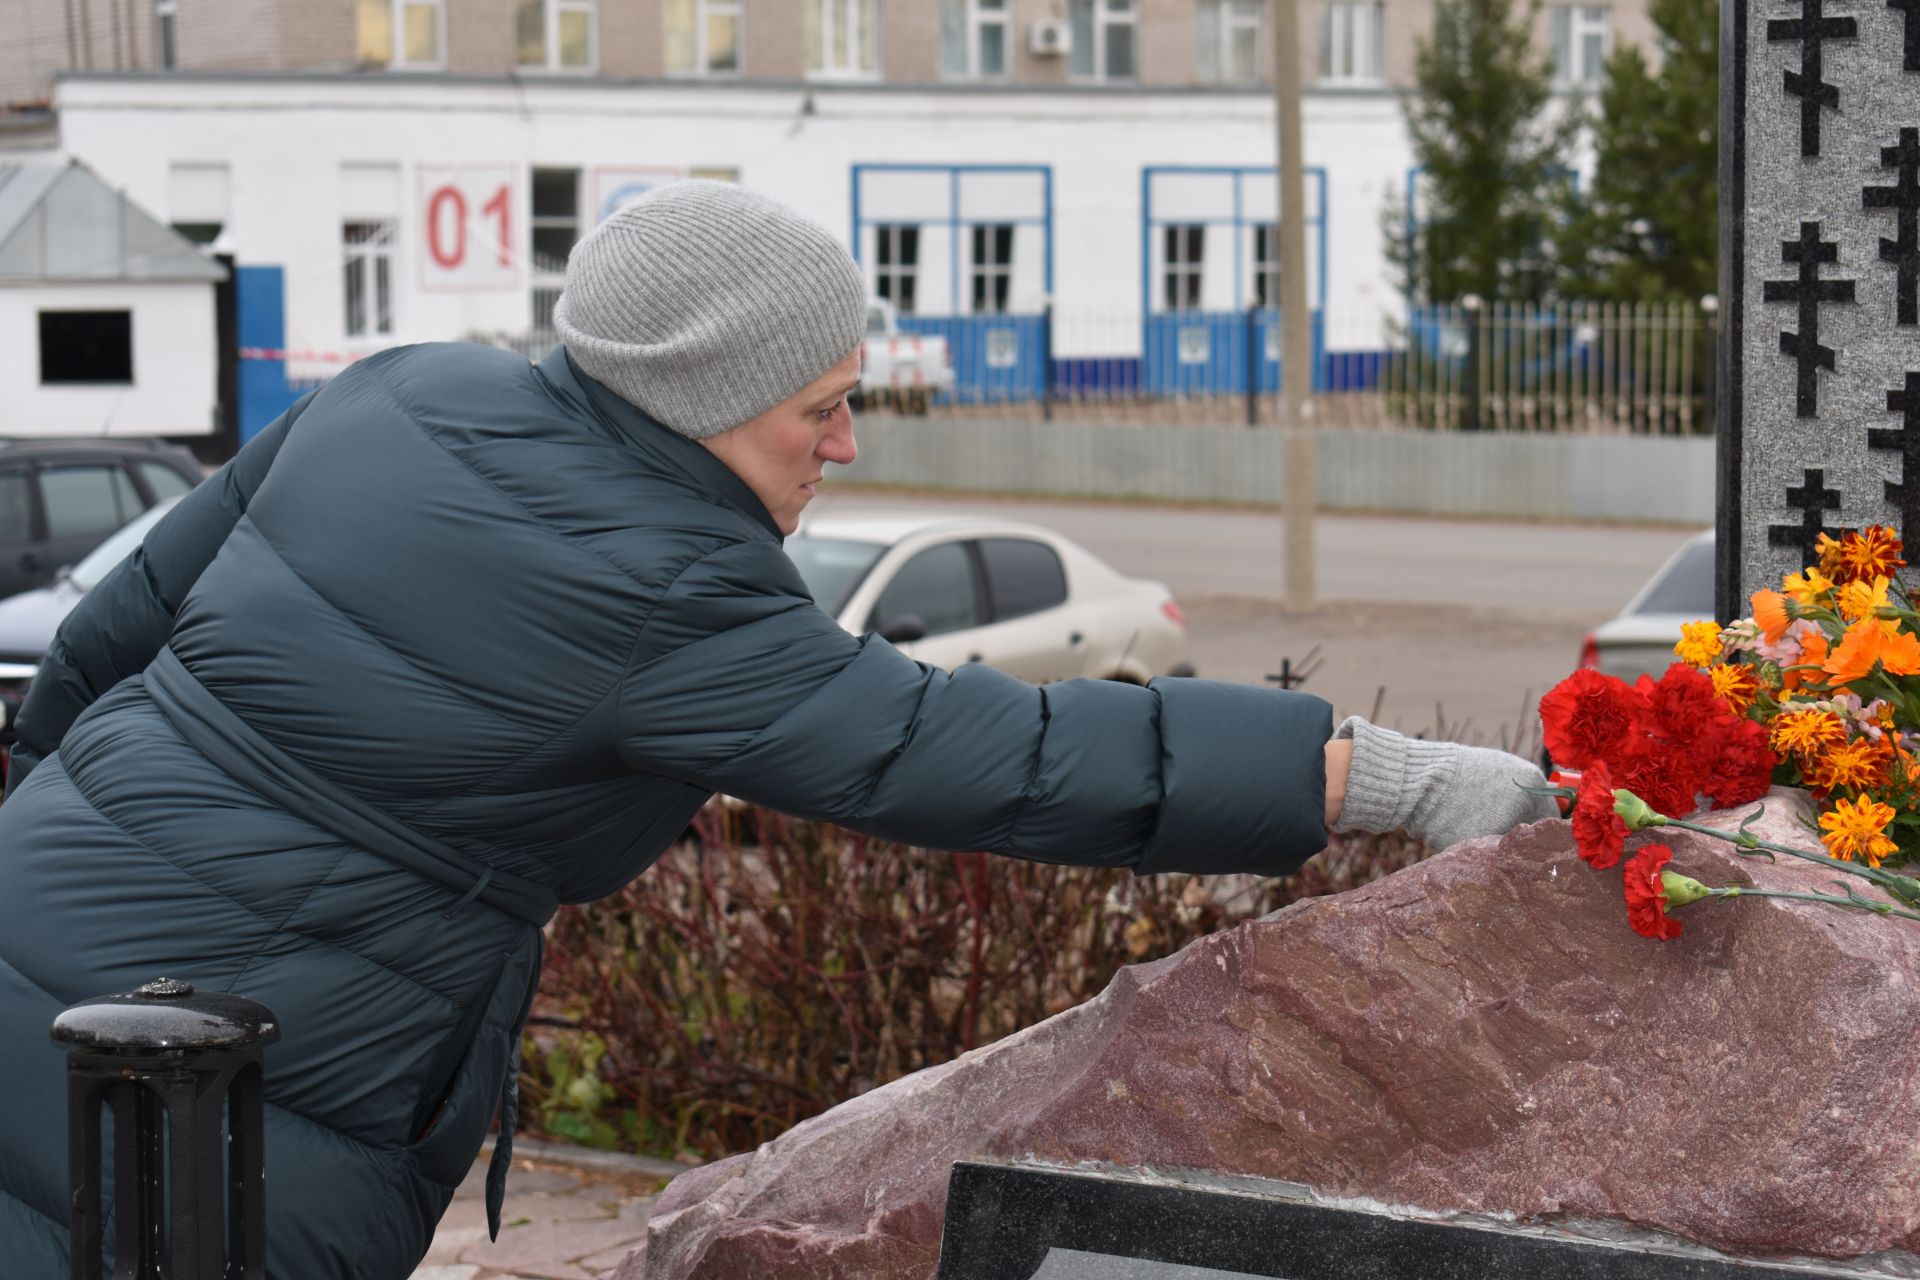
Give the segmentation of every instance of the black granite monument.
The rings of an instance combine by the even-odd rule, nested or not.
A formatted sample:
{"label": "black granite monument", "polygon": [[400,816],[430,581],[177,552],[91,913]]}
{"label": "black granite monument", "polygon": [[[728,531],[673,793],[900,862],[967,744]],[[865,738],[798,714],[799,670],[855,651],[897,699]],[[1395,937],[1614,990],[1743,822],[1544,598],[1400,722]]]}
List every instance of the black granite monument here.
{"label": "black granite monument", "polygon": [[1606,1240],[1564,1231],[1463,1223],[1319,1203],[1294,1185],[1241,1177],[1101,1167],[959,1161],[953,1166],[937,1280],[1447,1280],[1825,1280],[1874,1274],[1844,1267],[1744,1262],[1676,1242]]}

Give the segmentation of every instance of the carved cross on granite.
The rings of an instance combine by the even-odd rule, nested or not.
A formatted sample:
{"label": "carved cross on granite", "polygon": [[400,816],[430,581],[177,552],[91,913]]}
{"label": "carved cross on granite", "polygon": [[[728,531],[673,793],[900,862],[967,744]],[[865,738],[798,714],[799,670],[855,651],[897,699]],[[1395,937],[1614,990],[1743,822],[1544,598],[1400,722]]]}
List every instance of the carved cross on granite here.
{"label": "carved cross on granite", "polygon": [[1788,486],[1786,490],[1786,506],[1802,511],[1802,521],[1796,525],[1769,525],[1769,544],[1776,546],[1800,547],[1803,563],[1810,563],[1818,558],[1817,539],[1823,533],[1834,536],[1844,533],[1843,529],[1826,527],[1822,512],[1840,509],[1841,496],[1838,491],[1827,489],[1824,484],[1824,469],[1811,468],[1804,471],[1804,484],[1800,487]]}
{"label": "carved cross on granite", "polygon": [[1920,0],[1887,0],[1887,7],[1904,14],[1905,27],[1903,71],[1920,72]]}
{"label": "carved cross on granite", "polygon": [[1851,280],[1822,280],[1818,275],[1822,264],[1838,262],[1838,241],[1822,241],[1820,221],[1802,221],[1798,240],[1782,241],[1782,260],[1800,267],[1795,281],[1764,281],[1763,299],[1767,302],[1797,302],[1799,331],[1780,333],[1780,351],[1797,359],[1796,416],[1817,417],[1817,369],[1835,370],[1836,351],[1819,343],[1819,306],[1823,303],[1855,301],[1855,282]]}
{"label": "carved cross on granite", "polygon": [[[1896,170],[1897,178],[1892,186],[1868,186],[1863,189],[1863,206],[1868,209],[1892,209],[1896,216],[1896,238],[1880,238],[1880,259],[1896,265],[1897,324],[1904,326],[1920,324],[1920,128],[1902,128],[1898,145],[1881,149],[1882,167]],[[1920,23],[1909,21],[1909,37],[1920,30]]]}
{"label": "carved cross on granite", "polygon": [[1802,13],[1798,19],[1771,19],[1767,25],[1767,39],[1769,43],[1798,40],[1801,44],[1801,70],[1784,72],[1785,92],[1801,99],[1801,156],[1816,157],[1820,154],[1820,112],[1823,107],[1838,111],[1840,89],[1824,80],[1823,57],[1824,41],[1831,38],[1853,38],[1857,36],[1857,23],[1854,17],[1828,17],[1824,11],[1825,0],[1799,0]]}
{"label": "carved cross on granite", "polygon": [[1895,390],[1887,392],[1887,410],[1903,414],[1901,427],[1888,429],[1869,429],[1868,448],[1895,450],[1901,454],[1902,475],[1900,483],[1886,482],[1885,497],[1899,509],[1903,539],[1907,530],[1920,530],[1920,371],[1907,371],[1903,390]]}

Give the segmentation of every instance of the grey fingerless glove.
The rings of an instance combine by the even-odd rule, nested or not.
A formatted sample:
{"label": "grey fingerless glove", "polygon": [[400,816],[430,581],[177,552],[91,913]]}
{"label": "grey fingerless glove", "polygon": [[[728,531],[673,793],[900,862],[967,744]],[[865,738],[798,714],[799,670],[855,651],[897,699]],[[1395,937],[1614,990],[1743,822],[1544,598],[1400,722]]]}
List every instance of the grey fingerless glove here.
{"label": "grey fingerless glove", "polygon": [[1537,767],[1503,750],[1413,739],[1374,725],[1357,716],[1346,719],[1335,732],[1335,739],[1351,739],[1354,745],[1345,798],[1333,829],[1381,832],[1404,828],[1438,850],[1473,837],[1505,833],[1519,824],[1560,816],[1553,798],[1522,791],[1519,784],[1542,786],[1546,781]]}

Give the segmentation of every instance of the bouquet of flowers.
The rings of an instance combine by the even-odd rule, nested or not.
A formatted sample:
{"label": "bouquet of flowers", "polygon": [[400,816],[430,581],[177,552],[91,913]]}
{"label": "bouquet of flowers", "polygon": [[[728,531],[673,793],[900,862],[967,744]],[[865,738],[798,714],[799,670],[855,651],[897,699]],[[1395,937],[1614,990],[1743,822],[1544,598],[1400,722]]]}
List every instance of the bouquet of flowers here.
{"label": "bouquet of flowers", "polygon": [[[1752,615],[1724,628],[1708,620],[1685,624],[1675,663],[1657,681],[1644,676],[1634,685],[1589,669],[1576,672],[1541,700],[1544,740],[1557,765],[1554,793],[1570,804],[1579,856],[1600,870],[1618,864],[1630,832],[1672,825],[1730,840],[1744,855],[1803,857],[1867,882],[1885,896],[1865,896],[1842,880],[1838,895],[1710,887],[1668,869],[1669,846],[1644,844],[1626,864],[1624,887],[1630,922],[1643,935],[1671,940],[1682,928],[1666,911],[1708,897],[1775,896],[1920,919],[1920,881],[1890,869],[1920,858],[1920,618],[1899,578],[1904,547],[1891,529],[1878,526],[1817,542],[1820,562],[1751,597]],[[1755,802],[1775,784],[1806,788],[1816,804],[1823,855],[1763,842],[1747,832],[1757,812],[1734,834],[1690,823],[1702,795],[1718,809]]]}

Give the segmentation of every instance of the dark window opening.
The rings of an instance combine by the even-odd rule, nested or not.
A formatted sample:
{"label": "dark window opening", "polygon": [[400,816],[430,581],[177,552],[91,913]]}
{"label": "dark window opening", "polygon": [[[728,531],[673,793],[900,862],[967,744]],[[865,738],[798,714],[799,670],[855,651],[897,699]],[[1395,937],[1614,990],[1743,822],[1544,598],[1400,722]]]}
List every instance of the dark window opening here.
{"label": "dark window opening", "polygon": [[1003,314],[1008,311],[1012,268],[1014,227],[1010,224],[978,224],[972,227],[972,311],[977,314]]}
{"label": "dark window opening", "polygon": [[1205,228],[1203,224],[1177,224],[1164,227],[1164,306],[1169,311],[1198,310],[1201,299],[1202,267]]}
{"label": "dark window opening", "polygon": [[132,384],[133,364],[130,310],[112,311],[44,311],[38,314],[41,384]]}
{"label": "dark window opening", "polygon": [[875,295],[892,303],[897,313],[906,314],[915,312],[915,304],[920,226],[911,224],[886,224],[877,226]]}
{"label": "dark window opening", "polygon": [[1256,305],[1261,308],[1277,307],[1281,305],[1278,235],[1276,224],[1267,223],[1255,225],[1255,283]]}

